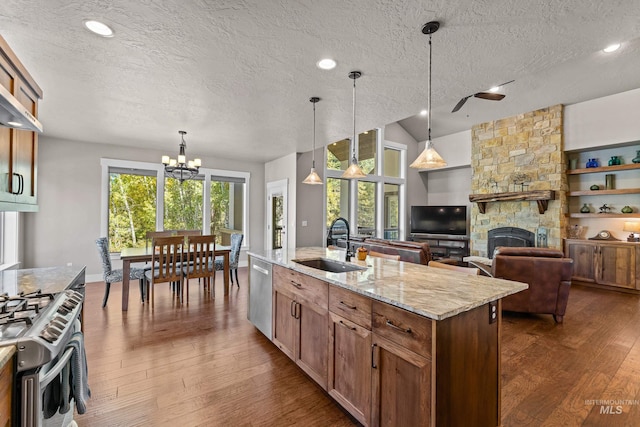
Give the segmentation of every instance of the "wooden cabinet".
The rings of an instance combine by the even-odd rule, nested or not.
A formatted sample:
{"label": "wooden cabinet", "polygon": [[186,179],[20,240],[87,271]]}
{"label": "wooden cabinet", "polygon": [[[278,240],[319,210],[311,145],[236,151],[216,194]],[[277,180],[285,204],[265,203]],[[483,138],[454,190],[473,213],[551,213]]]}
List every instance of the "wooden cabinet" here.
{"label": "wooden cabinet", "polygon": [[[37,210],[37,157],[38,133],[31,131],[4,127],[0,127],[0,210],[33,211]],[[11,50],[4,39],[0,36],[0,85],[16,98],[20,105],[33,116],[37,118],[38,102],[42,97],[42,91]]]}
{"label": "wooden cabinet", "polygon": [[370,425],[371,405],[371,376],[372,372],[371,363],[372,352],[371,317],[371,299],[334,286],[329,287],[329,360],[328,383],[327,392],[361,423],[366,426]]}
{"label": "wooden cabinet", "polygon": [[628,289],[640,290],[640,245],[636,243],[569,239],[565,243],[565,255],[574,260],[574,268],[572,280],[588,284],[604,285]]}
{"label": "wooden cabinet", "polygon": [[[499,330],[501,322],[500,301],[495,301],[437,321],[274,264],[273,269],[273,342],[294,361],[356,419],[365,426],[457,426],[469,425],[500,426],[500,405]],[[490,317],[497,312],[497,318]]]}
{"label": "wooden cabinet", "polygon": [[273,342],[292,359],[313,379],[326,390],[327,386],[328,362],[328,284],[312,277],[275,265],[273,269],[273,321]]}
{"label": "wooden cabinet", "polygon": [[0,426],[10,426],[11,424],[12,398],[13,388],[13,372],[14,356],[8,360],[0,371]]}
{"label": "wooden cabinet", "polygon": [[430,426],[432,418],[431,350],[432,321],[401,309],[374,300],[372,310],[373,314],[372,365],[373,369],[372,382],[372,426]]}

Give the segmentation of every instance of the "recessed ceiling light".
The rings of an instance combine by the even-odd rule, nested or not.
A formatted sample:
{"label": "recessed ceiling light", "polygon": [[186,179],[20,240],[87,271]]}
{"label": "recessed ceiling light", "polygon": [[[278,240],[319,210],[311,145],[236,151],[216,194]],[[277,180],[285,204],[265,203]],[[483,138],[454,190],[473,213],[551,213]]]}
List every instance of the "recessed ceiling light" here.
{"label": "recessed ceiling light", "polygon": [[421,110],[419,114],[422,116],[426,116],[428,112],[426,109],[422,109],[424,110]]}
{"label": "recessed ceiling light", "polygon": [[603,49],[604,52],[609,53],[613,52],[619,49],[621,45],[618,43],[614,43],[616,44],[612,44]]}
{"label": "recessed ceiling light", "polygon": [[103,23],[98,21],[92,20],[86,20],[84,23],[85,27],[92,32],[103,37],[113,37],[113,31],[110,27]]}
{"label": "recessed ceiling light", "polygon": [[317,62],[317,67],[324,70],[330,70],[336,67],[336,61],[332,59],[328,58],[324,58]]}

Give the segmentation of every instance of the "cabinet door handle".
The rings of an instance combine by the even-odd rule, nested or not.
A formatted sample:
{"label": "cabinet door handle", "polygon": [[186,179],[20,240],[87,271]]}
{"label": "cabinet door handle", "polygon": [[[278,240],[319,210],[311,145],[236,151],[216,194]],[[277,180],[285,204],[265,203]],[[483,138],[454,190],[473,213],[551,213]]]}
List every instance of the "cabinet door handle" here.
{"label": "cabinet door handle", "polygon": [[296,282],[292,280],[291,279],[290,283],[297,288],[300,289],[302,288],[302,285],[301,284]]}
{"label": "cabinet door handle", "polygon": [[411,335],[412,331],[410,328],[406,329],[398,326],[394,324],[390,320],[386,320],[386,325],[400,331]]}
{"label": "cabinet door handle", "polygon": [[356,306],[352,306],[348,304],[347,305],[344,301],[340,301],[340,304],[352,310],[356,310],[357,308]]}
{"label": "cabinet door handle", "polygon": [[18,174],[19,176],[19,193],[17,194],[23,194],[24,190],[24,177],[22,174]]}
{"label": "cabinet door handle", "polygon": [[375,363],[375,349],[377,346],[377,344],[372,344],[371,349],[371,366],[373,369],[377,369],[377,365]]}
{"label": "cabinet door handle", "polygon": [[[13,178],[11,184],[11,188],[10,193],[16,195],[20,194],[20,174],[13,172],[12,175]],[[18,190],[16,191],[14,191],[15,185],[14,179],[17,179],[18,186]]]}
{"label": "cabinet door handle", "polygon": [[292,300],[290,306],[290,315],[295,318],[295,301]]}
{"label": "cabinet door handle", "polygon": [[295,305],[296,309],[295,310],[296,316],[293,316],[297,319],[300,319],[301,315],[301,304],[296,302]]}
{"label": "cabinet door handle", "polygon": [[339,323],[346,328],[352,330],[352,331],[356,331],[357,329],[356,327],[352,327],[346,324],[341,320],[340,319]]}

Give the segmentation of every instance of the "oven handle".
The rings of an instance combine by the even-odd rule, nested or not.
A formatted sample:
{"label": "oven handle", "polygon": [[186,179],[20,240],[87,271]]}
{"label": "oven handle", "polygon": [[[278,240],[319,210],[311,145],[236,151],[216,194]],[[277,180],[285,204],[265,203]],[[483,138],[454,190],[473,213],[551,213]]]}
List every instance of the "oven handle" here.
{"label": "oven handle", "polygon": [[68,348],[62,356],[58,361],[55,366],[44,375],[40,381],[40,387],[42,391],[62,370],[67,364],[72,355],[74,348]]}

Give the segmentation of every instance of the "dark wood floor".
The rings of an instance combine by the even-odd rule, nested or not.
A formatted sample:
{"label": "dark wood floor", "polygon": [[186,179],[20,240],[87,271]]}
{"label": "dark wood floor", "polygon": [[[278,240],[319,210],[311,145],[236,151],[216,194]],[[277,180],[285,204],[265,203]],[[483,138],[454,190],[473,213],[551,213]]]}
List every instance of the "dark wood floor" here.
{"label": "dark wood floor", "polygon": [[[246,320],[247,269],[240,269],[240,288],[234,287],[227,298],[223,296],[221,275],[217,279],[215,299],[209,299],[193,282],[190,305],[175,308],[168,287],[160,286],[157,290],[154,311],[138,303],[137,287],[132,287],[129,312],[120,311],[120,286],[114,283],[108,307],[100,308],[104,283],[88,283],[84,326],[92,396],[86,414],[75,416],[79,426],[283,426],[292,425],[317,426],[349,426],[355,424],[327,395]],[[640,426],[640,296],[573,286],[564,325],[555,325],[551,316],[504,315],[502,358],[502,420],[504,426]],[[594,400],[614,401],[610,406]]]}

